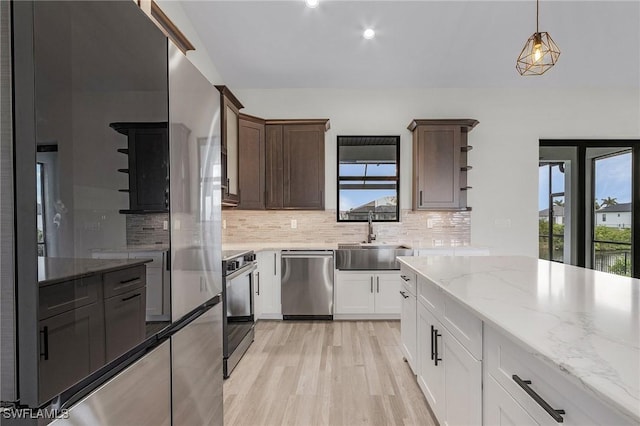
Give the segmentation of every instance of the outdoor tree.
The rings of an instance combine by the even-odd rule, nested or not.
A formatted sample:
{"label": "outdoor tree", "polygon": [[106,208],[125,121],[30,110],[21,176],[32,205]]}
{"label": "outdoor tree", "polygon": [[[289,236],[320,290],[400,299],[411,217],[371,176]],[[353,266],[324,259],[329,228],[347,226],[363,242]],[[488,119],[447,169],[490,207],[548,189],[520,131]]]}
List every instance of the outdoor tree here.
{"label": "outdoor tree", "polygon": [[618,198],[612,197],[602,198],[602,202],[601,206],[603,207],[607,207],[611,206],[616,205],[618,204],[617,199]]}

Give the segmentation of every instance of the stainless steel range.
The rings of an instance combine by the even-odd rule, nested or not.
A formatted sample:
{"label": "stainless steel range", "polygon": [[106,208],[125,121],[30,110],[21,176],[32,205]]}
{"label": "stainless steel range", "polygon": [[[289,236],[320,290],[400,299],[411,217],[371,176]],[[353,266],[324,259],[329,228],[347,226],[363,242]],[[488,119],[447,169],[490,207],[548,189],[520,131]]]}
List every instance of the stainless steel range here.
{"label": "stainless steel range", "polygon": [[225,314],[223,322],[223,378],[228,378],[235,367],[254,339],[254,314],[252,298],[254,276],[253,272],[257,269],[256,256],[253,251],[223,251],[223,310]]}

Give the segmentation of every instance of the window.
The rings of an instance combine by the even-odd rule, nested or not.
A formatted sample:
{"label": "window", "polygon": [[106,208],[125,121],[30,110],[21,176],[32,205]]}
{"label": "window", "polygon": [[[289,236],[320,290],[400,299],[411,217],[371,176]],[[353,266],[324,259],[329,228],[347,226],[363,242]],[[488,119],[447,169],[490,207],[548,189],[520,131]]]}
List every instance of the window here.
{"label": "window", "polygon": [[602,215],[602,222],[606,222],[606,215],[604,212]]}
{"label": "window", "polygon": [[399,176],[399,136],[338,136],[338,202],[337,217],[338,221],[367,221],[371,211],[374,221],[399,221],[399,204],[398,200]]}
{"label": "window", "polygon": [[551,163],[547,162],[543,162],[539,164],[539,258],[549,260],[560,262],[564,262],[565,254],[565,167],[565,162],[559,162]]}

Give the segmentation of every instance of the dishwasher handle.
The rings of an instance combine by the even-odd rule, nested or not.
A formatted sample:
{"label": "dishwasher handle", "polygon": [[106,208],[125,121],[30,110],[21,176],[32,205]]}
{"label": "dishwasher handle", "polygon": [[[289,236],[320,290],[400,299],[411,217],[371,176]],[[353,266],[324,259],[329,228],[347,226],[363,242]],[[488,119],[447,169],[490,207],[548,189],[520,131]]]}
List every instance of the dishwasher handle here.
{"label": "dishwasher handle", "polygon": [[283,251],[281,256],[284,260],[284,258],[326,258],[334,256],[333,251]]}

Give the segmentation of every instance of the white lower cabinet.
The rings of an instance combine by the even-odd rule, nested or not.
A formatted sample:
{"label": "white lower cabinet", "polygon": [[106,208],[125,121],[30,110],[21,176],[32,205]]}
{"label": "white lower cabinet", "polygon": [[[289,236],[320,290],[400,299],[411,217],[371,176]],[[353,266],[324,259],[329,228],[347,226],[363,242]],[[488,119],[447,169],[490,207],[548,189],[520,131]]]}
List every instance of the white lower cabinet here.
{"label": "white lower cabinet", "polygon": [[262,251],[257,253],[258,275],[258,279],[254,281],[254,306],[258,305],[260,313],[255,315],[256,318],[269,319],[282,319],[281,298],[281,262],[280,251]]}
{"label": "white lower cabinet", "polygon": [[485,378],[484,389],[484,425],[508,426],[539,425],[513,398],[499,385],[493,377],[489,376]]}
{"label": "white lower cabinet", "polygon": [[401,304],[401,334],[402,350],[406,360],[415,375],[417,372],[417,306],[416,296],[410,292],[409,288],[403,284],[400,291],[402,297]]}
{"label": "white lower cabinet", "polygon": [[398,272],[394,271],[387,272],[375,271],[366,272],[336,271],[334,290],[335,298],[335,307],[334,314],[341,318],[357,318],[361,316],[367,318],[399,318],[401,309],[400,281]]}
{"label": "white lower cabinet", "polygon": [[[417,379],[421,389],[440,424],[445,425],[482,425],[482,360],[475,357],[469,349],[482,344],[482,335],[473,337],[466,347],[443,323],[446,317],[449,325],[463,324],[464,315],[453,310],[448,312],[444,309],[437,309],[434,313],[422,303],[417,303],[417,319],[418,365]],[[442,295],[443,307],[452,302]],[[423,284],[418,290],[426,288]],[[464,333],[465,337],[474,335]],[[459,328],[456,333],[460,334]]]}

